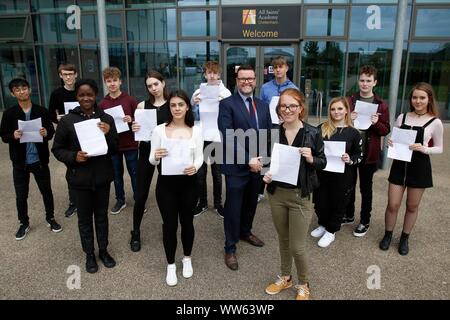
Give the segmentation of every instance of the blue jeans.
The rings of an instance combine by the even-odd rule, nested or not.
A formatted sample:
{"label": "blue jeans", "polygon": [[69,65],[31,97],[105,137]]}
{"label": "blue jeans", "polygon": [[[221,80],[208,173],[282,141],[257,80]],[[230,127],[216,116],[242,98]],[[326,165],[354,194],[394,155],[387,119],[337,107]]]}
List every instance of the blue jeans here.
{"label": "blue jeans", "polygon": [[136,175],[138,154],[138,150],[130,150],[128,151],[118,152],[112,156],[112,160],[114,169],[114,182],[116,197],[117,200],[125,201],[125,196],[123,175],[124,171],[123,160],[124,155],[128,173],[130,176],[132,186],[133,194],[133,199],[135,198],[136,190]]}

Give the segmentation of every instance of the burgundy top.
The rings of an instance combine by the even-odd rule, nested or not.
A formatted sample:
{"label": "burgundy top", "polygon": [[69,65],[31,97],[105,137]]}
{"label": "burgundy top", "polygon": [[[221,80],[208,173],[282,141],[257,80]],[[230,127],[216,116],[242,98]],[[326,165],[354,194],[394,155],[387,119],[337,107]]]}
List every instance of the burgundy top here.
{"label": "burgundy top", "polygon": [[[134,121],[134,113],[138,104],[135,98],[122,91],[119,97],[113,99],[109,94],[100,102],[99,107],[104,110],[121,105],[124,111],[124,115],[130,115]],[[129,125],[130,129],[131,130],[119,133],[119,142],[118,151],[138,150],[138,143],[134,139],[134,134],[131,129],[131,122]]]}

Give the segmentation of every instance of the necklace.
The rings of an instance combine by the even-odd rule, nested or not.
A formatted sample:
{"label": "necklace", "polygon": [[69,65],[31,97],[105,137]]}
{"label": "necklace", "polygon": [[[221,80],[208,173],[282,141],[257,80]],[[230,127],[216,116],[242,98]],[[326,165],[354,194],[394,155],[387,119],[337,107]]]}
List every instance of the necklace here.
{"label": "necklace", "polygon": [[417,110],[414,110],[414,113],[420,117],[428,113],[427,111],[423,113],[419,113],[415,111]]}

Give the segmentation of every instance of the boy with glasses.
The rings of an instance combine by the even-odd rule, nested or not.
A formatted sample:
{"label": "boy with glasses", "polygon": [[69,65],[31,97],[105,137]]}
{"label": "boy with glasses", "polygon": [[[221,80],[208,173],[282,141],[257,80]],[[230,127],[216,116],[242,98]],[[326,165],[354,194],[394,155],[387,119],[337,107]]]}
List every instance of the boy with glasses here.
{"label": "boy with glasses", "polygon": [[[58,124],[60,120],[65,114],[65,109],[64,104],[68,102],[72,103],[77,101],[75,95],[75,84],[77,77],[77,72],[76,68],[74,64],[64,63],[59,65],[58,69],[58,73],[63,83],[63,86],[56,89],[51,93],[49,103],[49,111],[50,117],[53,123]],[[65,212],[65,217],[69,218],[75,214],[77,210],[75,205],[75,201],[73,193],[68,186],[69,206]]]}

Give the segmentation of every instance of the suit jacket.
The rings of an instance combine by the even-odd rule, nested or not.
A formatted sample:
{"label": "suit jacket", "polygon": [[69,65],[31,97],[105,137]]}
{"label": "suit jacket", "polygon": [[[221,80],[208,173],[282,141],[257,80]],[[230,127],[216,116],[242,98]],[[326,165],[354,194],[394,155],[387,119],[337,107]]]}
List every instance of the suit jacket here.
{"label": "suit jacket", "polygon": [[[231,96],[222,100],[219,105],[218,127],[222,134],[223,154],[223,161],[221,167],[222,174],[229,175],[243,176],[251,174],[248,164],[251,158],[258,156],[268,157],[270,153],[270,131],[272,125],[269,108],[267,103],[255,97],[252,98],[256,106],[257,119],[259,128],[252,127],[250,115],[244,102],[237,91]],[[265,138],[268,143],[263,143]]]}

